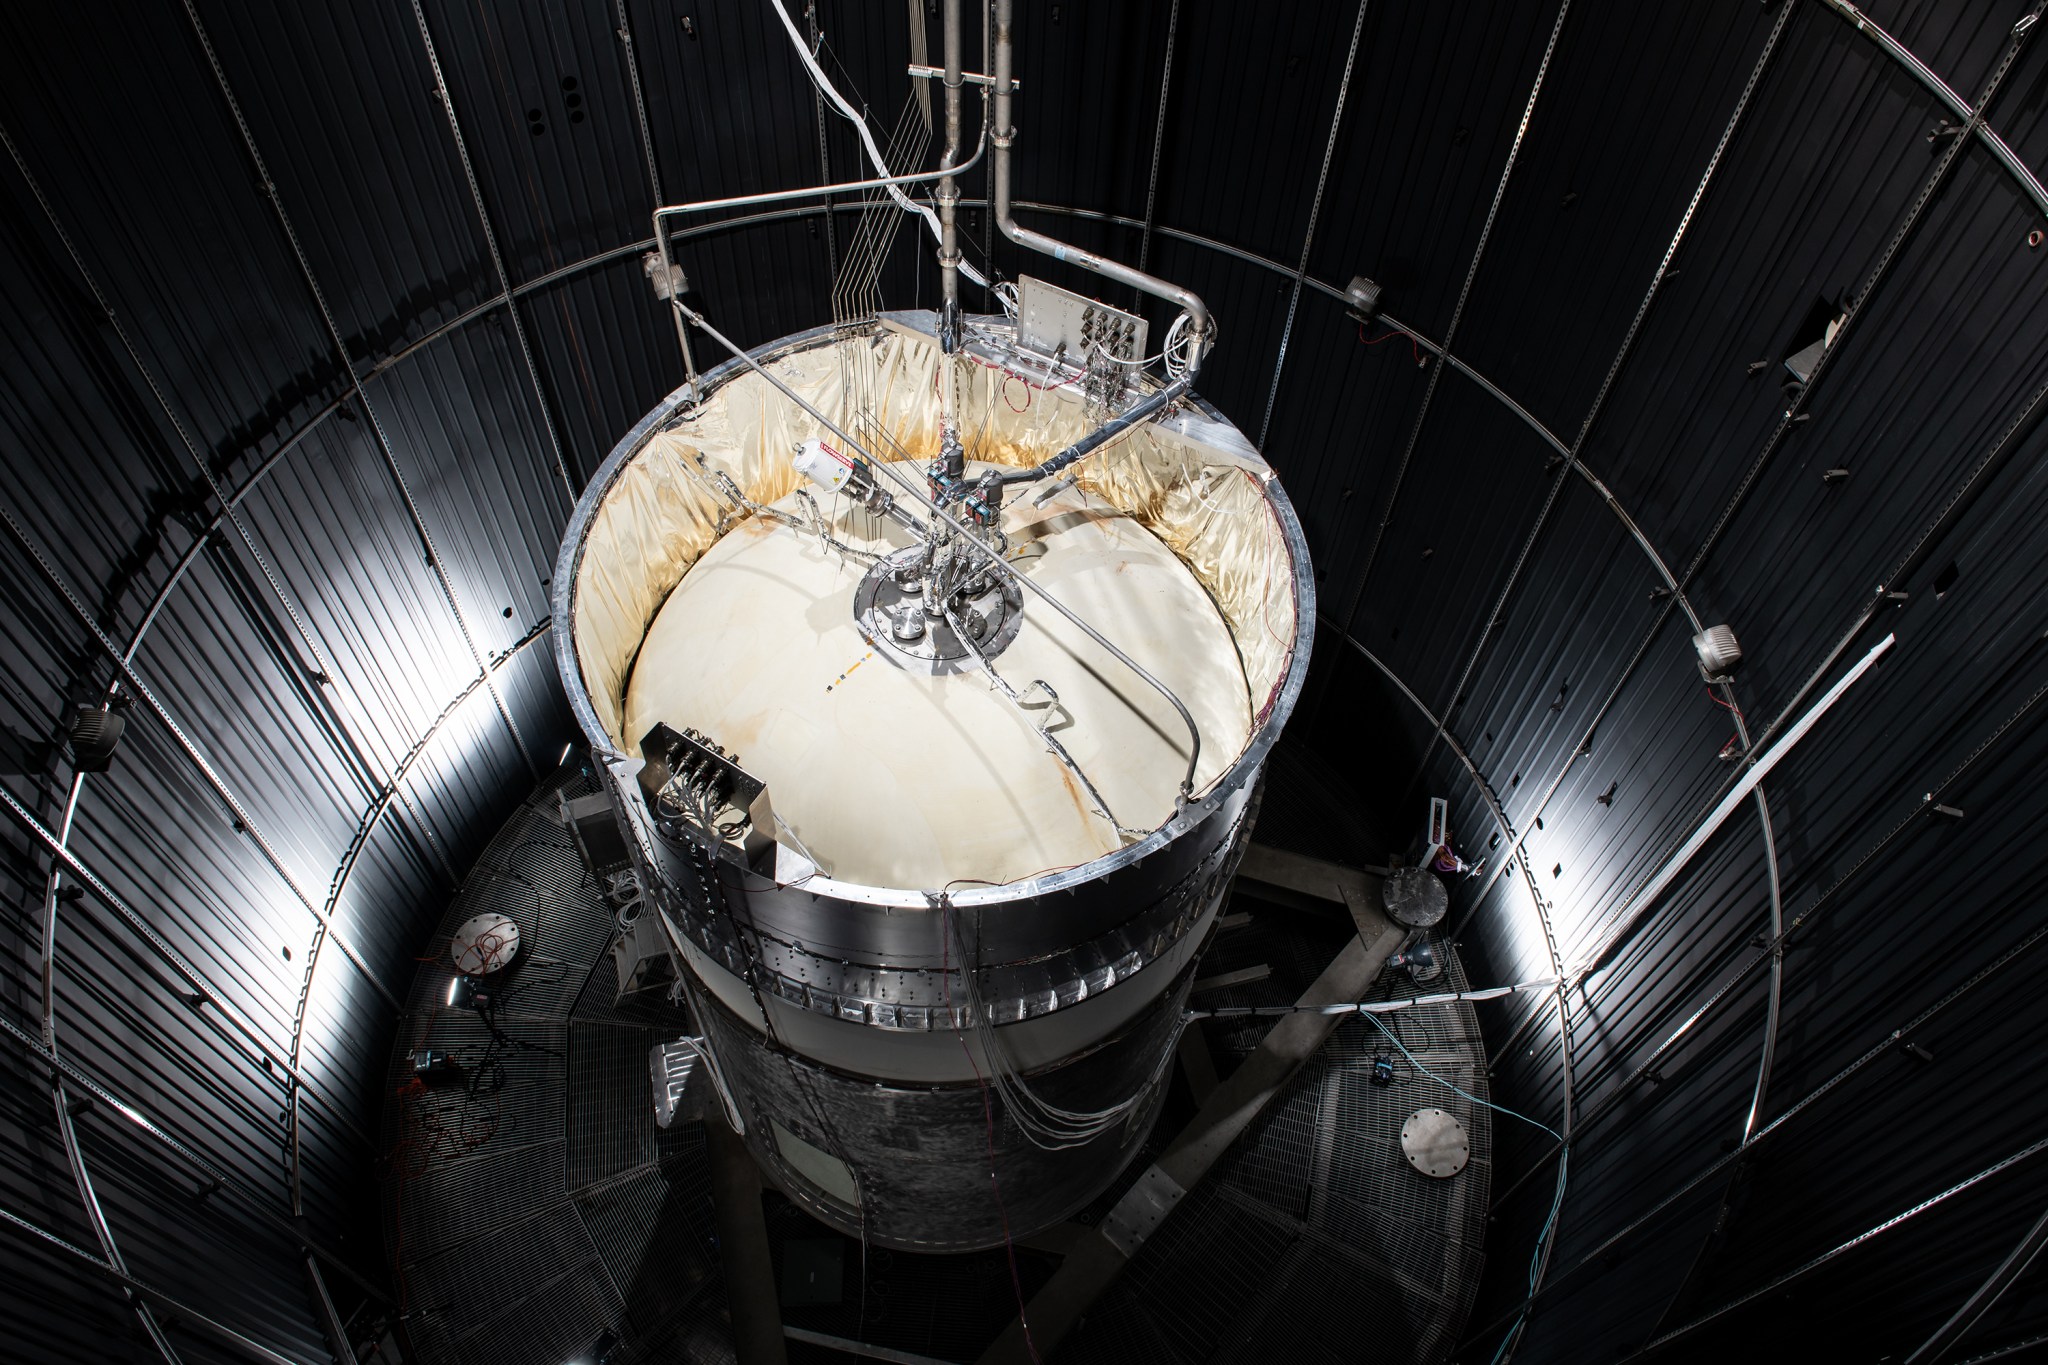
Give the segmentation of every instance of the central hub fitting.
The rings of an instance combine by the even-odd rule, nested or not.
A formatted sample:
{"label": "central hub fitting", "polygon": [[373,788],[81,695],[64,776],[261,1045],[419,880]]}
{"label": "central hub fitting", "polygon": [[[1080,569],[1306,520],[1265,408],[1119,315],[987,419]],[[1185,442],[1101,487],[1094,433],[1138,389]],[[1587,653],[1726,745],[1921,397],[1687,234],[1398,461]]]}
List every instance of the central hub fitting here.
{"label": "central hub fitting", "polygon": [[[1016,585],[998,571],[973,576],[953,591],[950,599],[936,599],[931,586],[952,576],[929,572],[928,547],[921,544],[899,549],[871,566],[853,591],[853,617],[863,636],[896,665],[910,671],[937,675],[971,671],[979,668],[976,652],[991,661],[1014,639],[1022,624],[1022,595]],[[969,633],[973,646],[961,639],[955,623]]]}

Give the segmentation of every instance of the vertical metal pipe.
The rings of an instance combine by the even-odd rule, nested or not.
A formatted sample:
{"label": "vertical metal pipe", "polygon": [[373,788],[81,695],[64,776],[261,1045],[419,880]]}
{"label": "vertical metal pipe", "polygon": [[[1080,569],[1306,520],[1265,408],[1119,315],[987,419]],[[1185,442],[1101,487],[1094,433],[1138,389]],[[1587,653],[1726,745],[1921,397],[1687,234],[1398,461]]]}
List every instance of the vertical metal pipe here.
{"label": "vertical metal pipe", "polygon": [[1012,120],[1014,0],[994,0],[995,43],[993,80],[994,126],[990,141],[994,152],[992,201],[998,228],[1013,243],[1163,299],[1189,314],[1192,336],[1188,374],[1194,374],[1214,333],[1213,320],[1204,302],[1192,291],[1085,250],[1020,227],[1015,221],[1011,194],[1010,155],[1017,134]]}
{"label": "vertical metal pipe", "polygon": [[[942,296],[938,327],[941,352],[941,437],[940,458],[955,479],[965,474],[958,429],[956,356],[961,342],[961,317],[959,297],[959,267],[961,259],[956,220],[959,191],[955,176],[946,174],[935,192],[941,229],[937,258]],[[945,144],[940,168],[950,171],[960,161],[962,99],[962,46],[960,0],[945,0],[943,48]]]}
{"label": "vertical metal pipe", "polygon": [[[53,1084],[51,1094],[62,1144],[88,1219],[108,1264],[118,1271],[126,1272],[126,1265],[115,1242],[87,1170],[70,1112],[70,1099],[60,1078]],[[131,1291],[126,1291],[124,1296],[167,1365],[181,1365],[180,1359],[146,1301]]]}
{"label": "vertical metal pipe", "polygon": [[[955,178],[950,173],[941,179],[935,195],[941,227],[941,244],[937,255],[942,297],[939,332],[942,351],[951,356],[957,349],[960,341],[959,264],[961,259],[955,214],[960,196]],[[949,171],[958,164],[961,146],[962,112],[962,45],[960,0],[944,0],[944,100],[945,142],[941,168]],[[953,423],[951,386],[945,394],[948,428]]]}

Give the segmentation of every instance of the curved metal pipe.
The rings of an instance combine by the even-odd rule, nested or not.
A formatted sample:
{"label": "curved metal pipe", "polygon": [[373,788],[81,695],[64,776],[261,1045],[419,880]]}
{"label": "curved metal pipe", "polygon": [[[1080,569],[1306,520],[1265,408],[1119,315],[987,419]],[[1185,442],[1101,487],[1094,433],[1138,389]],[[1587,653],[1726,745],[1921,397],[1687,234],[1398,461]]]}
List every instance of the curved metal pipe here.
{"label": "curved metal pipe", "polygon": [[[1500,1312],[1490,1322],[1465,1338],[1468,1344],[1505,1323],[1584,1268],[1602,1261],[1615,1247],[1657,1219],[1716,1174],[1731,1169],[1759,1145],[1878,1058],[1894,1053],[1899,1043],[2048,937],[2048,926],[2042,924],[1900,1027],[1891,1031],[1772,1120],[1760,1127],[1752,1138],[1724,1154],[1583,1255],[1549,1284]],[[1649,1068],[1648,1062],[1605,1096],[1591,1118],[1610,1111]],[[1672,1036],[1672,1043],[1689,1031],[1713,1004],[1727,998],[1748,969],[1743,969]],[[1557,1143],[1495,1202],[1505,1200],[1564,1147]],[[1793,926],[1794,930],[1815,912],[1809,909]]]}
{"label": "curved metal pipe", "polygon": [[1173,304],[1188,314],[1194,337],[1188,373],[1192,377],[1214,335],[1213,319],[1205,303],[1192,291],[1107,258],[1021,227],[1015,220],[1011,198],[1010,153],[1016,134],[1011,118],[1014,0],[994,0],[995,45],[992,75],[995,129],[990,139],[995,149],[992,173],[993,216],[1002,235],[1018,245],[1084,269]]}
{"label": "curved metal pipe", "polygon": [[1658,1335],[1626,1359],[1631,1361],[1644,1358],[1749,1303],[1766,1296],[1823,1265],[2043,1151],[2048,1149],[2048,1138],[2043,1138],[1793,1268],[1772,1280],[1671,1331]]}
{"label": "curved metal pipe", "polygon": [[2017,1244],[1959,1308],[1905,1361],[1903,1365],[1933,1365],[1958,1342],[2030,1266],[2048,1243],[2048,1210],[2044,1210]]}
{"label": "curved metal pipe", "polygon": [[5,1017],[0,1015],[0,1030],[19,1044],[25,1056],[34,1057],[67,1082],[80,1088],[110,1113],[121,1118],[191,1166],[200,1175],[247,1202],[251,1210],[352,1280],[365,1294],[384,1304],[391,1302],[387,1292],[311,1236],[308,1229],[272,1209],[263,1196],[211,1162],[148,1116],[133,1100],[119,1094],[55,1050],[43,1046],[32,1035]]}
{"label": "curved metal pipe", "polygon": [[[331,920],[353,871],[374,830],[394,802],[405,802],[401,789],[412,768],[449,718],[495,674],[548,630],[552,618],[545,618],[490,664],[487,672],[473,679],[441,710],[395,767],[388,781],[365,813],[332,878],[325,908]],[[307,1011],[322,949],[329,936],[320,925],[314,934],[295,1010],[289,1053],[291,1074],[298,1074]],[[301,1087],[294,1081],[288,1088],[287,1123],[291,1205],[295,1217],[303,1212],[301,1146]]]}
{"label": "curved metal pipe", "polygon": [[[1951,112],[1967,120],[1973,114],[1969,103],[1875,20],[1847,0],[1818,0],[1821,4],[1849,21],[1860,34],[1874,42],[1879,48],[1946,104]],[[1978,123],[1973,132],[2044,214],[2048,214],[2048,191],[2004,139],[1986,124]]]}
{"label": "curved metal pipe", "polygon": [[[0,506],[0,523],[33,562],[48,583],[116,665],[126,686],[154,713],[208,787],[215,793],[273,870],[328,933],[334,929],[319,905],[307,894],[243,804],[158,697],[141,680],[130,663],[89,610],[60,575],[50,559],[4,506]],[[399,998],[374,972],[356,948],[337,935],[337,941],[364,977],[395,1009],[400,1008]]]}
{"label": "curved metal pipe", "polygon": [[13,1226],[46,1247],[82,1262],[121,1286],[131,1295],[149,1300],[167,1309],[178,1318],[213,1333],[225,1343],[253,1359],[269,1365],[301,1365],[184,1303],[129,1274],[125,1270],[93,1256],[88,1252],[7,1208],[0,1206],[0,1221]]}
{"label": "curved metal pipe", "polygon": [[[973,168],[987,152],[988,136],[985,129],[973,155],[958,165],[933,171],[761,193],[659,207],[654,212],[653,219],[658,235],[664,218],[750,205],[780,202],[872,189],[881,189],[939,181]],[[859,204],[829,205],[833,211],[848,211],[865,206]]]}

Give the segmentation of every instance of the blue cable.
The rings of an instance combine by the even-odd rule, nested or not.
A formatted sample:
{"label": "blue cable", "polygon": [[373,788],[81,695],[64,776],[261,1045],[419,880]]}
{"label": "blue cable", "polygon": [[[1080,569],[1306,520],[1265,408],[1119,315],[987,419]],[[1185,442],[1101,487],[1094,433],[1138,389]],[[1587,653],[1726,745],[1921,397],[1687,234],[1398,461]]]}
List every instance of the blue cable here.
{"label": "blue cable", "polygon": [[1447,1079],[1431,1071],[1416,1059],[1395,1034],[1374,1014],[1360,1012],[1361,1016],[1373,1023],[1418,1071],[1450,1089],[1470,1102],[1510,1116],[1541,1129],[1560,1142],[1564,1140],[1555,1130],[1535,1119],[1473,1095]]}
{"label": "blue cable", "polygon": [[[1362,1016],[1371,1021],[1418,1071],[1474,1104],[1510,1116],[1544,1131],[1563,1144],[1565,1139],[1549,1126],[1516,1111],[1480,1098],[1424,1066],[1376,1015],[1361,1012]],[[1566,1186],[1569,1144],[1559,1154],[1557,1179],[1552,1205],[1536,1240],[1530,1264],[1529,1295],[1533,1298],[1544,1249],[1555,1228]],[[1501,1341],[1492,1359],[1492,1365],[1500,1365],[1510,1347],[1517,1339],[1528,1314],[1526,1306]]]}

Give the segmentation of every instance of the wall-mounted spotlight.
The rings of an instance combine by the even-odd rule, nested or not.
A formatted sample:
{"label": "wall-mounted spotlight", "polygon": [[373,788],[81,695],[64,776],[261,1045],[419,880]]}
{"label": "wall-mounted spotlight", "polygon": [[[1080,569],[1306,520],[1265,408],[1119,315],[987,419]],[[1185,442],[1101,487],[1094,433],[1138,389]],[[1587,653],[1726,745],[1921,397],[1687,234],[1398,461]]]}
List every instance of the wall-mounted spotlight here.
{"label": "wall-mounted spotlight", "polygon": [[108,771],[117,744],[125,728],[125,698],[118,698],[106,709],[83,705],[74,713],[71,723],[71,748],[77,771],[95,773]]}
{"label": "wall-mounted spotlight", "polygon": [[1371,323],[1378,317],[1382,288],[1369,278],[1360,275],[1352,278],[1345,291],[1348,315],[1361,324]]}
{"label": "wall-mounted spotlight", "polygon": [[1725,683],[1743,658],[1743,652],[1731,627],[1724,624],[1710,627],[1695,635],[1692,642],[1696,651],[1702,676],[1709,685]]}

